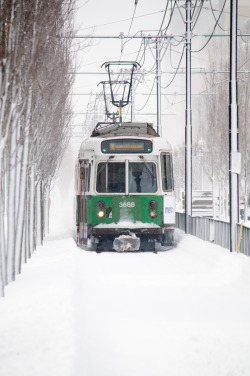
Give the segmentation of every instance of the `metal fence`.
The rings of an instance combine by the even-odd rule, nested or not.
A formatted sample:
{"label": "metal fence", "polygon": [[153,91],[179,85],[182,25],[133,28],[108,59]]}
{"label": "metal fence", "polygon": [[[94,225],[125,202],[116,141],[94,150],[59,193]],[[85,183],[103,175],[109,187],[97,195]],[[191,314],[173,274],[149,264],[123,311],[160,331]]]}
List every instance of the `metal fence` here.
{"label": "metal fence", "polygon": [[[230,223],[211,218],[205,217],[191,217],[191,234],[202,239],[206,241],[212,242],[225,248],[230,249]],[[250,228],[240,224],[237,224],[237,244],[235,244],[235,251],[239,244],[239,251],[244,254],[250,256]],[[184,231],[185,231],[185,213],[180,213],[176,212],[176,227]]]}
{"label": "metal fence", "polygon": [[241,232],[241,226],[239,223],[237,226],[237,239],[240,239],[241,236],[240,248],[240,252],[248,256],[250,256],[250,228],[243,225],[242,228],[242,234],[240,234]]}

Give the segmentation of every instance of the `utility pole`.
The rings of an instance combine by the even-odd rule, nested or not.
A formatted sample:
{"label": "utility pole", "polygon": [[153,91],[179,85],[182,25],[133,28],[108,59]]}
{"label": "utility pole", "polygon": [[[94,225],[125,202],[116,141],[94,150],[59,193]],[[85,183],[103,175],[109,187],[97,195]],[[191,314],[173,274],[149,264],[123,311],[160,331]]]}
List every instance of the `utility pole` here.
{"label": "utility pole", "polygon": [[156,42],[156,74],[157,94],[157,133],[158,133],[160,137],[162,134],[161,115],[161,69],[160,50],[160,41],[157,37]]}
{"label": "utility pole", "polygon": [[192,201],[192,120],[191,97],[191,0],[187,0],[186,3],[186,100],[185,139],[185,233],[191,233]]}
{"label": "utility pole", "polygon": [[135,120],[135,105],[134,90],[134,77],[132,77],[131,86],[131,122],[134,122]]}
{"label": "utility pole", "polygon": [[239,183],[240,163],[240,153],[238,153],[238,115],[237,92],[237,12],[238,4],[237,0],[231,0],[230,11],[230,71],[229,94],[229,189],[230,211],[230,252],[236,249],[236,229],[239,218],[239,188],[238,190]]}

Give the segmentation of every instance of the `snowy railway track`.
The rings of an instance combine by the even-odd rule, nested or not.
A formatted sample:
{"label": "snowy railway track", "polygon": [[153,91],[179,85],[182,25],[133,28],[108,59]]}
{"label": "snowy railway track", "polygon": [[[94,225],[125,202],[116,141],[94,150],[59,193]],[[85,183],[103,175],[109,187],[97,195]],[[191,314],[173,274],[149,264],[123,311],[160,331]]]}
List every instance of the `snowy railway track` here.
{"label": "snowy railway track", "polygon": [[128,253],[104,252],[99,254],[80,249],[71,238],[47,240],[28,263],[16,283],[9,285],[6,290],[6,298],[0,301],[0,360],[1,376],[42,376],[46,373],[63,376],[93,375],[118,376],[136,375],[141,376],[195,376],[201,374],[207,376],[248,375],[250,367],[249,350],[250,322],[250,259],[244,255],[234,253],[191,236],[183,235],[179,239],[175,248],[155,254],[151,252]]}

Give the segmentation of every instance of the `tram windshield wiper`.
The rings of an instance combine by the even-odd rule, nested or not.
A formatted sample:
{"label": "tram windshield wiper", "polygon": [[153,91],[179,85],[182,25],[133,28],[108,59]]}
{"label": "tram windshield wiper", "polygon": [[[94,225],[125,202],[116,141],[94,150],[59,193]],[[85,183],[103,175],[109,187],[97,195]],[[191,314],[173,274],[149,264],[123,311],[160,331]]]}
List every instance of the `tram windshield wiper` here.
{"label": "tram windshield wiper", "polygon": [[97,175],[98,176],[102,173],[106,166],[109,162],[110,160],[114,158],[114,156],[110,156],[108,160],[105,162],[103,162],[103,166],[98,170]]}
{"label": "tram windshield wiper", "polygon": [[155,193],[157,190],[156,167],[155,162],[148,162],[145,161],[141,162],[129,162],[129,193]]}
{"label": "tram windshield wiper", "polygon": [[156,177],[156,173],[155,175],[154,173],[150,168],[147,162],[145,161],[144,156],[140,156],[141,160],[142,159],[147,170],[151,175],[154,179]]}

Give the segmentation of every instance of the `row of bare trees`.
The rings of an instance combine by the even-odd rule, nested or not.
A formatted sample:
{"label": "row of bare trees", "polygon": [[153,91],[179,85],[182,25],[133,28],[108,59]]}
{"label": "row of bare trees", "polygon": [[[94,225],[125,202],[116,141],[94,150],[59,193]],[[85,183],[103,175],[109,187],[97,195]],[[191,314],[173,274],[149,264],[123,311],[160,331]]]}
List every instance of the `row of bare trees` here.
{"label": "row of bare trees", "polygon": [[[206,91],[211,94],[202,101],[203,116],[200,122],[200,131],[203,128],[204,145],[202,145],[204,152],[204,168],[208,177],[213,181],[216,179],[218,184],[222,183],[223,186],[228,187],[229,171],[229,108],[229,73],[229,52],[222,40],[221,43],[214,44],[210,50],[209,58],[210,64],[209,68],[212,73],[205,76]],[[250,40],[238,37],[238,117],[239,139],[239,150],[241,153],[242,159],[241,173],[239,177],[239,192],[240,202],[245,203],[244,218],[246,221],[247,205],[250,182],[250,150],[249,146],[250,136],[249,120],[250,112],[249,100],[250,80],[249,74],[250,68],[249,56],[250,48]],[[249,28],[250,24],[245,24],[245,33],[249,32]],[[204,125],[204,114],[206,120]]]}
{"label": "row of bare trees", "polygon": [[69,138],[71,111],[69,99],[69,93],[73,78],[68,74],[71,69],[71,34],[73,30],[72,22],[74,1],[54,0],[0,0],[0,184],[0,294],[4,294],[4,286],[15,279],[16,274],[21,273],[21,266],[31,255],[37,244],[41,243],[45,232],[46,220],[48,216],[49,194],[51,182],[56,172]]}
{"label": "row of bare trees", "polygon": [[[197,155],[203,157],[193,161],[195,162],[193,172],[198,171],[198,176],[201,170],[207,183],[203,187],[210,187],[216,197],[223,197],[227,200],[229,185],[229,90],[229,47],[222,38],[221,40],[213,41],[209,47],[207,52],[208,60],[207,73],[203,73],[203,87],[206,95],[201,95],[199,101],[196,103],[199,110],[199,127],[197,133],[196,143]],[[223,212],[216,210],[216,215],[223,219],[228,219],[229,212],[227,208],[227,202],[223,202]]]}
{"label": "row of bare trees", "polygon": [[[217,192],[223,186],[228,194],[229,180],[229,112],[229,47],[225,38],[212,42],[207,49],[208,64],[206,68],[207,73],[203,73],[202,95],[193,104],[193,111],[196,115],[193,124],[193,189],[207,189],[211,190],[212,186]],[[242,203],[246,203],[244,212],[246,221],[247,205],[250,189],[250,129],[249,125],[250,109],[250,62],[249,58],[250,54],[250,42],[249,37],[244,37],[238,36],[238,115],[239,137],[239,150],[242,156],[241,173],[239,179],[239,196]],[[175,148],[174,157],[176,177],[175,186],[177,190],[184,187],[184,181],[185,177],[184,170],[185,147],[183,145]],[[250,23],[246,22],[242,30],[247,35],[250,30]],[[202,188],[202,180],[204,184]]]}

